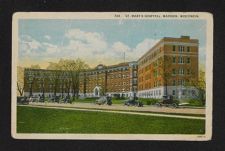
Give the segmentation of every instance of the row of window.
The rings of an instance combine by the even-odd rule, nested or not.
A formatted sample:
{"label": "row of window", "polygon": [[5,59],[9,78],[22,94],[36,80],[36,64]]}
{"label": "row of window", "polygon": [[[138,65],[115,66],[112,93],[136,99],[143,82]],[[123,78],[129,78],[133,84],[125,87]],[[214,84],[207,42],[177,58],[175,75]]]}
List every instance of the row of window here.
{"label": "row of window", "polygon": [[189,83],[190,81],[188,79],[184,80],[185,79],[181,79],[177,80],[173,80],[173,81],[172,85],[175,86],[180,86],[180,85],[184,86],[184,85]]}
{"label": "row of window", "polygon": [[140,61],[140,65],[142,65],[149,61],[150,60],[151,60],[157,56],[159,53],[160,55],[161,49],[161,48],[158,50],[154,51],[150,54],[147,56],[143,58],[145,59],[142,59],[141,63]]}
{"label": "row of window", "polygon": [[[185,73],[185,69],[181,68],[179,69],[175,70],[177,69],[172,69],[172,75],[177,75],[175,74],[180,75],[184,75]],[[192,74],[191,73],[190,69],[186,69],[186,74],[188,75]]]}
{"label": "row of window", "polygon": [[[185,58],[183,57],[177,57],[179,58],[173,57],[173,61],[171,62],[175,63],[178,62],[179,64],[190,63],[191,63],[191,61],[190,57],[187,57],[185,62]],[[175,60],[178,59],[178,61]]]}
{"label": "row of window", "polygon": [[[147,83],[145,83],[144,87],[142,86],[144,85],[139,85],[139,89],[141,90],[144,89],[142,88],[147,89],[152,88],[152,84],[149,82]],[[157,80],[159,81],[154,81],[153,83],[153,87],[158,87],[162,85],[162,84],[161,80]]]}
{"label": "row of window", "polygon": [[173,45],[173,51],[176,51],[177,47],[178,47],[178,52],[186,52],[184,51],[189,52],[191,51],[191,49],[188,45],[187,47],[183,46],[178,46]]}
{"label": "row of window", "polygon": [[154,90],[147,92],[143,92],[139,94],[139,97],[146,97],[149,98],[147,97],[161,96],[162,95],[161,90]]}
{"label": "row of window", "polygon": [[[182,95],[195,96],[196,96],[196,91],[194,90],[181,90],[181,96]],[[175,95],[173,96],[178,95],[179,95],[179,93],[180,91],[176,90],[172,90],[172,95]]]}

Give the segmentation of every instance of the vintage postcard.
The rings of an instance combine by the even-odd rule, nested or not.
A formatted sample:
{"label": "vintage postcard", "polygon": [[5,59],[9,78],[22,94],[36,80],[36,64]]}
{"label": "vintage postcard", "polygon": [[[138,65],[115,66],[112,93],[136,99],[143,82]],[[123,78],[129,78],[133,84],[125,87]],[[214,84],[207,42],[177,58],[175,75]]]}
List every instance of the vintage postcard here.
{"label": "vintage postcard", "polygon": [[18,12],[13,15],[12,36],[12,137],[16,139],[96,139],[119,140],[187,140],[206,141],[211,139],[212,133],[212,109],[213,43],[213,17],[210,13],[202,12],[75,12],[71,13],[45,12]]}

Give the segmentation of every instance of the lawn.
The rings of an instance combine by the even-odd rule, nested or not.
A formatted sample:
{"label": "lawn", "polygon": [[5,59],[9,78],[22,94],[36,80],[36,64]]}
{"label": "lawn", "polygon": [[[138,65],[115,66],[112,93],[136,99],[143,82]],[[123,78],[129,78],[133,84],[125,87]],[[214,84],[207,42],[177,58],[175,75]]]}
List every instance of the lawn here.
{"label": "lawn", "polygon": [[138,115],[134,115],[114,113],[95,112],[81,111],[68,110],[58,109],[49,109],[29,107],[21,106],[17,106],[17,132],[20,133],[94,133],[98,133],[125,134],[167,134],[204,134],[205,130],[205,120],[189,119],[185,119],[165,117],[161,117]]}

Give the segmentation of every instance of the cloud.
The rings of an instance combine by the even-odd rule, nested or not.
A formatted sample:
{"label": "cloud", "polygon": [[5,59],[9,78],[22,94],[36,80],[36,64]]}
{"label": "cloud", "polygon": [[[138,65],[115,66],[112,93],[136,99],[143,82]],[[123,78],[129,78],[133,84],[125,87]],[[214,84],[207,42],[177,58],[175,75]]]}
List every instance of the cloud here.
{"label": "cloud", "polygon": [[131,50],[131,48],[130,47],[123,43],[118,41],[118,42],[113,43],[112,48],[111,52],[112,51],[117,52],[130,52]]}
{"label": "cloud", "polygon": [[131,52],[127,53],[127,58],[130,60],[128,61],[137,60],[143,55],[151,48],[160,40],[158,39],[149,39],[147,38],[145,39],[139,43],[137,44],[135,48],[133,48]]}
{"label": "cloud", "polygon": [[39,42],[31,37],[32,36],[26,35],[22,35],[20,39],[21,44],[22,48],[25,48],[28,49],[26,48],[31,49],[37,49],[41,46],[40,42]]}
{"label": "cloud", "polygon": [[[28,35],[21,36],[20,39],[20,51],[19,49],[20,58],[28,57],[33,58],[40,58],[38,59],[44,61],[54,60],[62,58],[66,58],[73,59],[80,58],[84,60],[92,67],[93,67],[100,63],[107,65],[123,62],[124,60],[124,52],[125,54],[126,61],[132,61],[136,60],[140,57],[154,45],[158,40],[150,39],[147,38],[139,43],[133,48],[130,47],[121,41],[117,41],[113,43],[108,42],[103,33],[93,32],[88,32],[75,28],[76,29],[71,29],[66,32],[63,36],[64,36],[65,45],[61,45],[61,42],[57,45],[47,42],[41,42],[36,40],[32,37]],[[44,38],[47,39],[46,36],[45,34]]]}
{"label": "cloud", "polygon": [[92,49],[95,49],[95,51],[101,51],[101,50],[106,48],[107,46],[106,40],[104,38],[103,34],[95,32],[86,32],[79,29],[70,29],[65,35],[70,41],[71,46],[73,47],[75,43],[80,45],[85,46],[86,49],[90,49],[92,46]]}
{"label": "cloud", "polygon": [[51,40],[51,36],[47,35],[45,35],[44,38],[48,40]]}
{"label": "cloud", "polygon": [[46,57],[50,55],[54,56],[52,57],[56,56],[56,53],[60,52],[58,48],[59,47],[50,43],[44,42],[42,42],[38,41],[29,35],[21,35],[19,38],[19,57],[23,59],[24,58],[29,58],[27,57],[34,58],[38,58],[39,56],[39,59],[44,59],[44,57]]}

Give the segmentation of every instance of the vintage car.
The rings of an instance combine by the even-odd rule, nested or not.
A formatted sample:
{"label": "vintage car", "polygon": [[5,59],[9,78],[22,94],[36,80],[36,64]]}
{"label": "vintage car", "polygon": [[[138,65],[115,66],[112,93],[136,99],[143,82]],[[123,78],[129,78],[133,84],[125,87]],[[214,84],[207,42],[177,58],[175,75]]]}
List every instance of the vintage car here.
{"label": "vintage car", "polygon": [[112,98],[109,96],[104,96],[100,97],[99,99],[97,99],[95,103],[99,105],[107,104],[108,105],[112,105]]}
{"label": "vintage car", "polygon": [[51,102],[55,102],[59,103],[60,99],[60,96],[52,96],[49,98]]}
{"label": "vintage car", "polygon": [[156,104],[157,106],[162,107],[162,106],[171,107],[177,108],[179,105],[179,101],[178,100],[174,100],[172,95],[166,95],[162,97],[161,101],[160,101],[157,103]]}
{"label": "vintage car", "polygon": [[17,103],[20,104],[25,105],[29,104],[29,102],[28,98],[24,96],[25,97],[17,97]]}
{"label": "vintage car", "polygon": [[40,98],[39,96],[29,96],[31,97],[27,98],[29,102],[39,102]]}
{"label": "vintage car", "polygon": [[134,106],[143,107],[143,103],[141,101],[135,100],[138,98],[134,97],[132,97],[130,98],[124,102],[124,105],[129,106]]}

